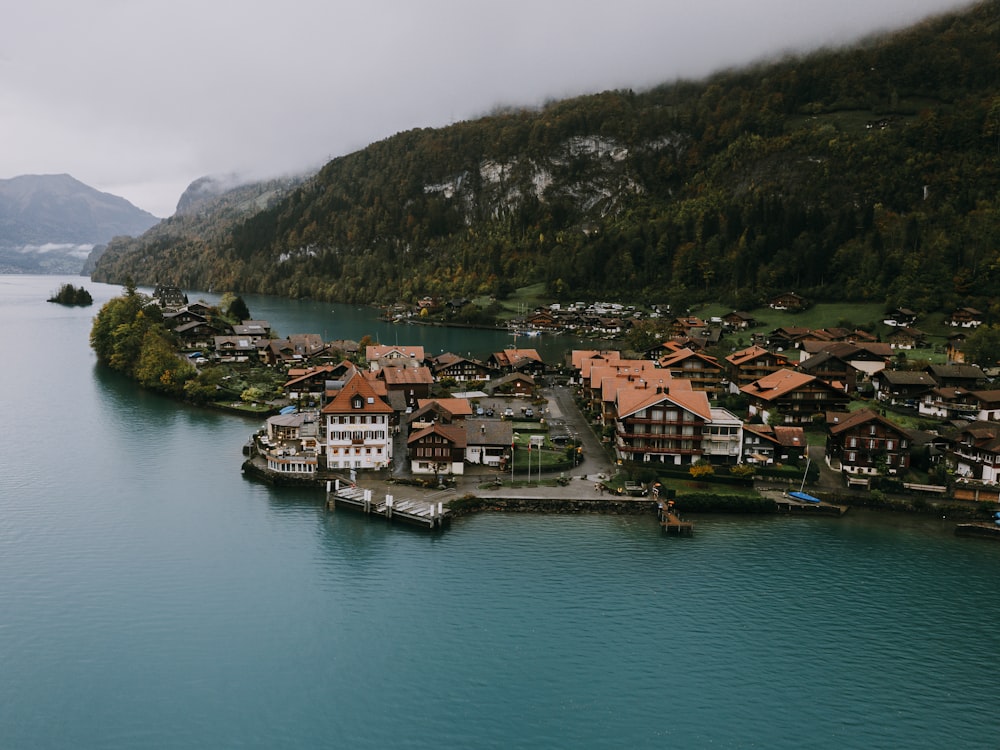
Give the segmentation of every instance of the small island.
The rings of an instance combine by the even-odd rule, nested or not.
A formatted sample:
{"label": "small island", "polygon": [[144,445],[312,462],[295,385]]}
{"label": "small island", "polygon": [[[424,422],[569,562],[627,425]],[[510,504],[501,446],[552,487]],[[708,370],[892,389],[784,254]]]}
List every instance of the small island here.
{"label": "small island", "polygon": [[88,306],[93,304],[93,300],[91,294],[82,285],[78,288],[68,283],[65,284],[51,297],[46,301],[72,306]]}

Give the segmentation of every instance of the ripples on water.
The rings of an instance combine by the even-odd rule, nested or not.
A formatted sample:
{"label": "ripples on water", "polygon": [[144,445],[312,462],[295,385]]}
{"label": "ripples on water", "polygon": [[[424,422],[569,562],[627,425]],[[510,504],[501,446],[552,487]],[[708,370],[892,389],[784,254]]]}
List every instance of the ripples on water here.
{"label": "ripples on water", "polygon": [[[317,494],[264,487],[239,477],[240,447],[256,423],[179,407],[96,369],[86,344],[90,313],[41,306],[36,314],[16,317],[26,343],[60,340],[58,352],[42,344],[27,352],[35,371],[3,371],[5,393],[16,393],[0,443],[6,471],[0,472],[0,748],[447,747],[994,748],[997,735],[995,634],[1000,608],[996,590],[1000,545],[953,538],[948,527],[930,521],[850,514],[843,519],[700,518],[693,539],[664,538],[651,518],[484,515],[459,520],[443,535],[390,526],[343,511],[326,513]],[[0,320],[12,307],[0,298]]]}

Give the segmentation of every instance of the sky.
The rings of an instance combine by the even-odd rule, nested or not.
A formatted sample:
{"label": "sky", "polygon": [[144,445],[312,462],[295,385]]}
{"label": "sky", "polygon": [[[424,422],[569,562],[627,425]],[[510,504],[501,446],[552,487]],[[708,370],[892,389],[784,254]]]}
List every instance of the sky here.
{"label": "sky", "polygon": [[120,196],[161,218],[171,215],[183,190],[199,176],[239,174],[254,179],[304,171],[407,129],[440,126],[482,116],[499,107],[536,106],[553,99],[618,88],[642,89],[681,78],[691,79],[773,57],[852,42],[870,34],[904,27],[927,16],[970,5],[967,0],[492,0],[33,0],[4,10],[0,33],[0,177],[66,173],[97,189]]}

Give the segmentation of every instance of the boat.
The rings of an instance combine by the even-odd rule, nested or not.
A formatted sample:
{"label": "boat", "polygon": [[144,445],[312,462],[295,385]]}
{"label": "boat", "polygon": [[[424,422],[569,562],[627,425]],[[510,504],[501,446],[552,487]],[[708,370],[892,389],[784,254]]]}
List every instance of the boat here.
{"label": "boat", "polygon": [[823,502],[819,499],[807,493],[800,491],[792,491],[787,494],[791,497],[803,501],[817,504]]}

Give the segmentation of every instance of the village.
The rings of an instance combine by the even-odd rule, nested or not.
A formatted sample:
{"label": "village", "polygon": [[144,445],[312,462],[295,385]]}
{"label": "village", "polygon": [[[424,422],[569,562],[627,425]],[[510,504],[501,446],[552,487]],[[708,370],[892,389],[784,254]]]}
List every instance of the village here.
{"label": "village", "polygon": [[[419,346],[325,342],[316,334],[295,334],[274,340],[266,320],[246,320],[224,334],[209,326],[205,303],[171,302],[161,290],[165,320],[200,367],[216,363],[262,363],[284,374],[279,413],[270,415],[248,445],[247,451],[267,478],[278,481],[321,483],[335,477],[352,481],[362,474],[444,487],[467,475],[498,485],[534,476],[537,482],[564,482],[584,460],[599,468],[609,490],[650,486],[661,477],[689,474],[707,482],[753,478],[797,484],[813,461],[844,488],[915,493],[932,498],[996,502],[1000,477],[1000,392],[980,365],[963,362],[961,342],[966,332],[982,323],[979,312],[965,308],[953,314],[956,335],[948,340],[948,363],[901,369],[899,356],[920,336],[913,311],[896,309],[885,321],[895,335],[885,342],[860,329],[784,327],[752,335],[752,343],[719,358],[706,351],[724,335],[753,328],[752,316],[735,311],[714,325],[689,316],[671,320],[673,336],[635,357],[614,349],[571,350],[561,362],[545,362],[533,348],[504,348],[481,361],[451,353],[429,355]],[[796,295],[788,295],[774,304],[796,305]],[[538,326],[541,312],[523,321]]]}

